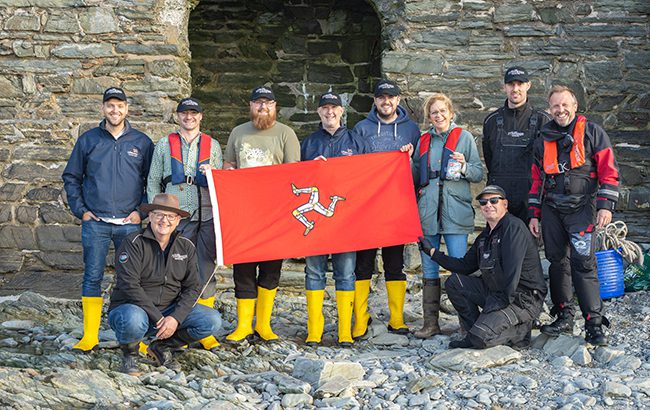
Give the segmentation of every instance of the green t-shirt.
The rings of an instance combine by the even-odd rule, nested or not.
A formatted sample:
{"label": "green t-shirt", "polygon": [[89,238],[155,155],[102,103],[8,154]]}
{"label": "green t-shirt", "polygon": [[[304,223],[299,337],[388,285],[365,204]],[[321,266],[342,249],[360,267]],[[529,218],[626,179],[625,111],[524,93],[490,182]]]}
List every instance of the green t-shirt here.
{"label": "green t-shirt", "polygon": [[271,128],[264,130],[258,130],[250,121],[234,128],[231,132],[227,144],[223,161],[236,164],[236,168],[244,168],[295,162],[300,161],[300,145],[295,133],[289,126],[276,122]]}

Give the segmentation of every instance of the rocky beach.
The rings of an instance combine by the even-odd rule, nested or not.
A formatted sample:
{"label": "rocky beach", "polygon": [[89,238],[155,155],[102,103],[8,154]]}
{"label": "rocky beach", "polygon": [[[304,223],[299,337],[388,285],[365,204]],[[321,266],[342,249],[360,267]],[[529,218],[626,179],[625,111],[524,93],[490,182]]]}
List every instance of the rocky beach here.
{"label": "rocky beach", "polygon": [[[606,313],[612,323],[609,346],[595,348],[584,343],[583,321],[577,321],[573,335],[550,339],[534,330],[532,347],[520,351],[504,346],[483,350],[447,349],[448,341],[460,337],[457,319],[448,301],[440,318],[444,334],[423,341],[413,337],[387,333],[386,326],[388,312],[383,278],[374,279],[370,302],[373,319],[368,336],[346,349],[336,346],[336,334],[334,290],[328,288],[325,304],[326,327],[322,346],[315,348],[306,346],[306,306],[303,294],[297,287],[281,288],[274,312],[273,327],[283,340],[276,343],[247,342],[237,347],[223,343],[226,334],[234,328],[236,318],[234,293],[227,287],[219,292],[217,304],[225,322],[219,339],[223,344],[212,351],[190,348],[176,354],[181,371],[155,366],[148,358],[140,357],[141,377],[120,374],[121,355],[113,334],[103,319],[99,350],[86,354],[73,353],[70,348],[82,334],[80,301],[48,298],[29,292],[3,299],[0,306],[0,406],[13,409],[242,409],[328,408],[335,409],[468,409],[531,408],[554,409],[606,408],[635,409],[650,408],[650,292],[632,293],[606,302]],[[410,275],[405,314],[407,322],[414,330],[421,321],[421,295],[418,278]],[[544,313],[541,321],[551,320]]]}

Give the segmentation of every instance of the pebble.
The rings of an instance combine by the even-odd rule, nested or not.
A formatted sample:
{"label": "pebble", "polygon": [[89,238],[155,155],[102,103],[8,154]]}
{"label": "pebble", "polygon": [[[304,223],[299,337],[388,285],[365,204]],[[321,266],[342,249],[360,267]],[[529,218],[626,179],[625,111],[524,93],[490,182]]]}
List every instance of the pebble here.
{"label": "pebble", "polygon": [[604,396],[612,396],[627,397],[631,396],[632,392],[630,388],[626,385],[610,381],[604,382],[603,391]]}
{"label": "pebble", "polygon": [[[21,401],[9,404],[17,409],[41,402],[59,403],[66,408],[96,407],[99,403],[108,408],[172,409],[191,408],[232,408],[280,410],[286,408],[372,409],[553,408],[576,409],[606,407],[644,408],[650,396],[650,358],[648,354],[650,322],[628,320],[642,306],[650,305],[650,292],[640,292],[607,302],[606,308],[614,326],[610,331],[610,347],[587,348],[581,335],[550,338],[535,332],[532,348],[516,351],[504,346],[483,350],[460,349],[448,350],[449,334],[439,335],[422,341],[413,337],[387,333],[385,323],[388,312],[382,283],[374,288],[369,304],[374,319],[368,337],[357,341],[352,349],[339,349],[336,345],[336,305],[329,298],[324,305],[324,314],[328,321],[321,346],[315,349],[304,346],[306,316],[303,292],[285,292],[276,302],[272,327],[283,338],[279,343],[266,344],[255,341],[235,348],[226,344],[212,352],[196,349],[187,350],[175,356],[182,368],[178,371],[152,366],[150,361],[141,357],[139,365],[146,375],[132,378],[118,372],[121,362],[119,350],[114,348],[114,335],[102,321],[101,350],[87,355],[73,353],[68,350],[81,337],[81,310],[78,303],[48,300],[34,294],[29,296],[30,306],[15,300],[0,303],[0,324],[14,321],[16,317],[32,317],[20,311],[35,306],[48,313],[47,321],[33,320],[31,326],[16,330],[0,325],[0,373],[0,395]],[[232,291],[226,291],[217,298],[224,301],[224,320],[234,325],[236,318]],[[458,326],[455,317],[442,314],[443,328],[457,338]],[[408,292],[407,312],[419,313],[421,295]],[[25,387],[19,396],[12,393],[16,385]],[[225,331],[216,337],[223,343]]]}
{"label": "pebble", "polygon": [[283,407],[288,408],[296,407],[303,404],[307,405],[311,405],[313,402],[313,397],[307,394],[301,393],[303,394],[285,394],[282,399],[281,404]]}
{"label": "pebble", "polygon": [[8,320],[10,321],[5,321],[1,323],[2,328],[9,330],[20,331],[28,330],[32,329],[35,325],[34,321],[28,320]]}

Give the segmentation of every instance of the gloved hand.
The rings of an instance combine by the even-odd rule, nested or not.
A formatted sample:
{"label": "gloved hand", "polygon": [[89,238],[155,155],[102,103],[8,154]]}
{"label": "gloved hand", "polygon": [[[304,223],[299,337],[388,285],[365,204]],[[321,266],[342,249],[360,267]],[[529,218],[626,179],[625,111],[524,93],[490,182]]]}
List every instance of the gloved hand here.
{"label": "gloved hand", "polygon": [[434,249],[432,244],[431,244],[429,240],[424,237],[418,237],[418,246],[421,251],[431,256],[431,251]]}

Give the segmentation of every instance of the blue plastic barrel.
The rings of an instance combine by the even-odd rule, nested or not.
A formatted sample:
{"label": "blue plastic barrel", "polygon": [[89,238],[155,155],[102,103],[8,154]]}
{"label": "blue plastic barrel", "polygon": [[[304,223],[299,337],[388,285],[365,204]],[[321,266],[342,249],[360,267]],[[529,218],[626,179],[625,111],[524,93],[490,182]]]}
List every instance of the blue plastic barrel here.
{"label": "blue plastic barrel", "polygon": [[607,299],[624,295],[624,278],[623,259],[621,255],[617,250],[610,249],[595,252],[597,267],[598,278],[600,283],[600,293],[601,299]]}

